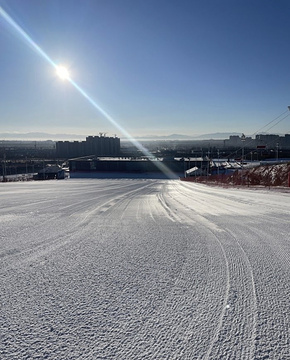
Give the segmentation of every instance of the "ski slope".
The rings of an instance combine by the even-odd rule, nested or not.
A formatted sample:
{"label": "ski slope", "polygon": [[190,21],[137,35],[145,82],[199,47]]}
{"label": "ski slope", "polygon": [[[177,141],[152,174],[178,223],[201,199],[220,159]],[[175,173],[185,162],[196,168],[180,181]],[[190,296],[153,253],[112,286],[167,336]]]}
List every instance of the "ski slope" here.
{"label": "ski slope", "polygon": [[216,188],[170,180],[126,180],[70,179],[62,181],[15,183],[0,183],[0,294],[1,302],[0,325],[0,356],[1,360],[44,359],[131,359],[205,359],[290,359],[290,238],[290,193]]}

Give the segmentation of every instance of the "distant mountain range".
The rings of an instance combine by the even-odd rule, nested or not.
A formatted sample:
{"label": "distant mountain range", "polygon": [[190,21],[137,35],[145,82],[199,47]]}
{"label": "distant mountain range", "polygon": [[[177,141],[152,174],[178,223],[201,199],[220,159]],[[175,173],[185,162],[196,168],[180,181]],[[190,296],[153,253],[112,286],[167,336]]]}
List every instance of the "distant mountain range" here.
{"label": "distant mountain range", "polygon": [[40,140],[44,141],[47,140],[55,140],[53,141],[62,140],[85,140],[86,136],[87,135],[67,134],[53,134],[42,132],[30,132],[28,133],[0,133],[0,140],[21,140],[25,141]]}
{"label": "distant mountain range", "polygon": [[216,139],[226,139],[230,137],[228,136],[235,135],[241,135],[241,133],[232,132],[229,132],[225,133],[212,133],[200,135],[193,135],[173,134],[165,136],[141,136],[135,138],[138,140],[167,140],[195,140]]}
{"label": "distant mountain range", "polygon": [[[17,140],[30,141],[43,140],[41,141],[50,140],[56,141],[67,140],[85,140],[87,135],[67,134],[53,134],[42,132],[30,132],[28,133],[0,133],[0,140]],[[199,135],[192,135],[174,134],[162,136],[155,136],[151,135],[143,136],[138,136],[134,138],[137,140],[142,141],[165,140],[208,140],[212,139],[219,140],[228,139],[231,135],[237,136],[241,136],[241,133],[235,132],[218,132],[216,133],[211,133]],[[128,140],[125,138],[121,137],[121,140]],[[285,135],[283,134],[276,134],[279,135]]]}

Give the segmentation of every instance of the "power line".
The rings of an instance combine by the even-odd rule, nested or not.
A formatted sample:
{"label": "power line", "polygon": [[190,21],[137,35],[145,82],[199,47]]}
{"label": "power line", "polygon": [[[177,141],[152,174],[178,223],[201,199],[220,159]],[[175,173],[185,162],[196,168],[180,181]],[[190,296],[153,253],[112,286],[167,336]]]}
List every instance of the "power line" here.
{"label": "power line", "polygon": [[287,115],[281,119],[275,124],[269,128],[268,128],[267,132],[268,131],[274,127],[286,118],[290,115],[289,113],[288,115]]}
{"label": "power line", "polygon": [[[250,136],[253,136],[257,134],[257,133],[261,131],[276,120],[280,118],[282,116],[288,112],[288,110],[286,110],[286,111],[282,113],[278,116],[265,125],[261,128],[255,132]],[[280,120],[277,124],[288,116],[287,114],[287,116]],[[271,126],[270,130],[272,128]],[[274,124],[273,127],[275,126]]]}
{"label": "power line", "polygon": [[[269,128],[265,130],[268,131],[270,130],[281,122],[286,118],[290,116],[289,110],[286,110],[278,116],[276,117],[261,128],[255,132],[251,135],[249,136],[253,137],[259,133],[260,131],[264,129],[271,124],[287,113],[289,113],[288,114],[278,121]],[[243,147],[241,147],[239,148],[233,152],[228,156],[229,158],[233,156],[243,149]],[[254,143],[255,139],[251,139],[246,142],[245,145],[249,145],[252,143]],[[249,154],[251,152],[248,152],[245,156]],[[273,143],[271,142],[270,142],[269,145]]]}

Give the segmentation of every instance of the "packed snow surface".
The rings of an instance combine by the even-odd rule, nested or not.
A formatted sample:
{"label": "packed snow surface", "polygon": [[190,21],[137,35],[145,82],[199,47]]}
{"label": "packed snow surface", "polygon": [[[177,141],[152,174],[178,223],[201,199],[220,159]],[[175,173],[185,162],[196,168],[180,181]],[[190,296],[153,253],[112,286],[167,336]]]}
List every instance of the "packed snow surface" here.
{"label": "packed snow surface", "polygon": [[72,359],[151,359],[290,359],[290,295],[289,291],[290,269],[289,223],[290,209],[290,193],[219,188],[171,180],[140,180],[71,179],[56,181],[0,184],[0,291],[1,303],[0,326],[0,360],[45,359],[67,360]]}

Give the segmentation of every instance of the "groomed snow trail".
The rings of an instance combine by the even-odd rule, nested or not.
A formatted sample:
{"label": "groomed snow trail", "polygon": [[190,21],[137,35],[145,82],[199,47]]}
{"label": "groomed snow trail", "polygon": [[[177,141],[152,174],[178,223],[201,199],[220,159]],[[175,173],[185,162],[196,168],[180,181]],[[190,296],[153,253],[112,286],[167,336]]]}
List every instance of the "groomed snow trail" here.
{"label": "groomed snow trail", "polygon": [[124,180],[71,179],[63,181],[56,181],[0,184],[0,296],[1,302],[0,325],[0,360],[45,359],[65,360],[76,359],[131,359],[202,359],[206,360],[229,359],[290,359],[290,238],[290,194],[267,191],[216,188],[170,180]]}

